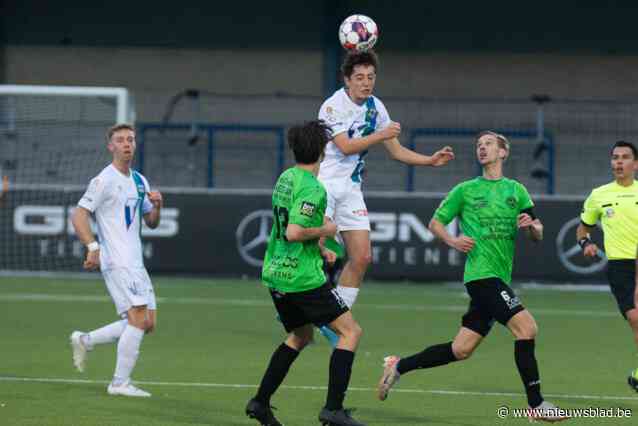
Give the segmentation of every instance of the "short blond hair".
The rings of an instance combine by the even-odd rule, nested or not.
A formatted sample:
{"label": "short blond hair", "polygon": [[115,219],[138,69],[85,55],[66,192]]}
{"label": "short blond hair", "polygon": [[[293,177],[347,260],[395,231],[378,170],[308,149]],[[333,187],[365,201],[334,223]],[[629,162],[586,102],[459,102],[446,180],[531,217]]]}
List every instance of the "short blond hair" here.
{"label": "short blond hair", "polygon": [[476,138],[476,142],[478,142],[480,138],[486,135],[490,135],[496,138],[499,148],[503,149],[507,152],[505,159],[509,156],[510,150],[510,143],[508,139],[503,135],[499,133],[490,130],[486,130],[479,133]]}
{"label": "short blond hair", "polygon": [[107,142],[110,142],[111,138],[112,138],[113,134],[121,130],[129,130],[133,132],[135,132],[135,130],[134,126],[128,123],[117,123],[109,128],[106,135],[107,139]]}

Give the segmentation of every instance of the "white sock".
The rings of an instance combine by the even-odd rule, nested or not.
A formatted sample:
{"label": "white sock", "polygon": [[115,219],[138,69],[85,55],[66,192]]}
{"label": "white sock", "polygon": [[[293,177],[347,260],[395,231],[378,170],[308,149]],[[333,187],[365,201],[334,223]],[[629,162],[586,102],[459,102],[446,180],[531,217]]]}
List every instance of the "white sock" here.
{"label": "white sock", "polygon": [[92,350],[95,345],[113,343],[119,339],[127,324],[127,319],[117,321],[85,334],[81,337],[82,343],[86,346],[88,350]]}
{"label": "white sock", "polygon": [[351,309],[355,302],[359,292],[359,288],[350,287],[346,287],[339,285],[337,287],[337,291],[348,307]]}
{"label": "white sock", "polygon": [[117,386],[122,384],[129,380],[132,371],[139,355],[139,349],[144,335],[144,331],[129,324],[127,324],[119,339],[117,347],[117,357],[115,373],[113,380],[113,384]]}

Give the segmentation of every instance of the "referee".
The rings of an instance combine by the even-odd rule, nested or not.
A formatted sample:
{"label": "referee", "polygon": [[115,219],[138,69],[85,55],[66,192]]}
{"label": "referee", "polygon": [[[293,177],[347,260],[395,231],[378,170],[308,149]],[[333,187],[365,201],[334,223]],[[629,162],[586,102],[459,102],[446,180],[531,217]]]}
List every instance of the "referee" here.
{"label": "referee", "polygon": [[[607,274],[611,290],[621,313],[631,327],[636,344],[638,345],[638,318],[636,282],[636,258],[638,243],[638,185],[634,179],[638,163],[637,149],[631,142],[619,141],[613,145],[611,153],[611,166],[615,181],[594,189],[584,203],[580,224],[576,232],[576,237],[585,257],[592,258],[596,257],[599,250],[596,244],[591,241],[590,234],[600,219],[603,228],[605,253],[609,261]],[[634,369],[628,379],[630,387],[638,392],[638,369]]]}

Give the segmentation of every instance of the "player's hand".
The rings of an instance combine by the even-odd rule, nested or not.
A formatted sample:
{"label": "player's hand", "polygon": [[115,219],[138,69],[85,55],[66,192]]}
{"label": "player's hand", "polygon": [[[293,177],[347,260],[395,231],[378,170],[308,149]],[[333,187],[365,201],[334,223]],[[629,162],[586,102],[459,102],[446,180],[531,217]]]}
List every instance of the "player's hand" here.
{"label": "player's hand", "polygon": [[324,259],[329,265],[333,265],[336,261],[337,257],[336,253],[326,248],[321,249],[321,254]]}
{"label": "player's hand", "polygon": [[592,243],[587,245],[586,245],[583,251],[584,256],[588,258],[594,258],[598,256],[598,248],[596,244]]}
{"label": "player's hand", "polygon": [[[518,215],[517,220],[517,224],[518,228],[524,228],[529,227],[533,225],[535,221],[533,220],[532,219],[530,215],[526,213],[523,213]],[[538,219],[535,220],[538,221]]]}
{"label": "player's hand", "polygon": [[430,165],[436,167],[442,166],[446,164],[450,161],[454,159],[455,157],[452,147],[446,146],[440,150],[436,151],[431,157],[431,161]]}
{"label": "player's hand", "polygon": [[475,242],[473,238],[463,235],[460,236],[452,240],[450,245],[457,250],[464,253],[471,251],[474,246]]}
{"label": "player's hand", "polygon": [[151,191],[147,193],[147,196],[149,200],[153,205],[154,207],[158,209],[163,207],[163,198],[160,192],[158,191]]}
{"label": "player's hand", "polygon": [[99,269],[100,265],[100,259],[99,255],[100,253],[100,249],[92,251],[88,251],[87,254],[86,259],[83,264],[84,269],[91,271]]}
{"label": "player's hand", "polygon": [[389,126],[379,132],[383,135],[383,140],[389,140],[395,138],[396,138],[400,135],[401,131],[401,127],[400,123],[396,122],[391,122]]}
{"label": "player's hand", "polygon": [[337,231],[337,225],[326,217],[325,219],[324,217],[324,224],[322,225],[323,233],[323,237],[332,237],[336,235]]}

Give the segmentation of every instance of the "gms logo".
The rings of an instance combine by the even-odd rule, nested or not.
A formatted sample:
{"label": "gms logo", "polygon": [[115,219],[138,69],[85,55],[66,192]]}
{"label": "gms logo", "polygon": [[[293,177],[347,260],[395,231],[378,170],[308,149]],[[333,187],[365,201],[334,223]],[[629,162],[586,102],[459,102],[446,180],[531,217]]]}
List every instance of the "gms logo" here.
{"label": "gms logo", "polygon": [[[81,258],[85,255],[82,243],[74,237],[75,231],[71,221],[72,214],[76,207],[72,206],[30,205],[23,205],[15,208],[13,215],[13,229],[17,235],[29,238],[34,237],[42,237],[34,241],[41,256],[72,257]],[[179,231],[179,210],[175,208],[162,208],[159,227],[150,230],[143,222],[142,236],[146,237],[169,238],[176,236]],[[143,245],[144,258],[153,258],[153,241],[145,241]],[[97,234],[97,225],[91,220],[92,233]]]}
{"label": "gms logo", "polygon": [[[40,236],[45,237],[67,235],[74,236],[75,232],[71,222],[71,219],[75,206],[69,206],[23,205],[16,208],[13,215],[13,227],[15,232],[20,235],[31,236]],[[150,237],[170,238],[177,235],[179,231],[179,221],[178,223],[179,211],[177,208],[165,208],[161,210],[160,225],[154,229],[150,229],[144,223],[141,236]],[[95,222],[91,221],[92,232],[96,233],[96,227]]]}

